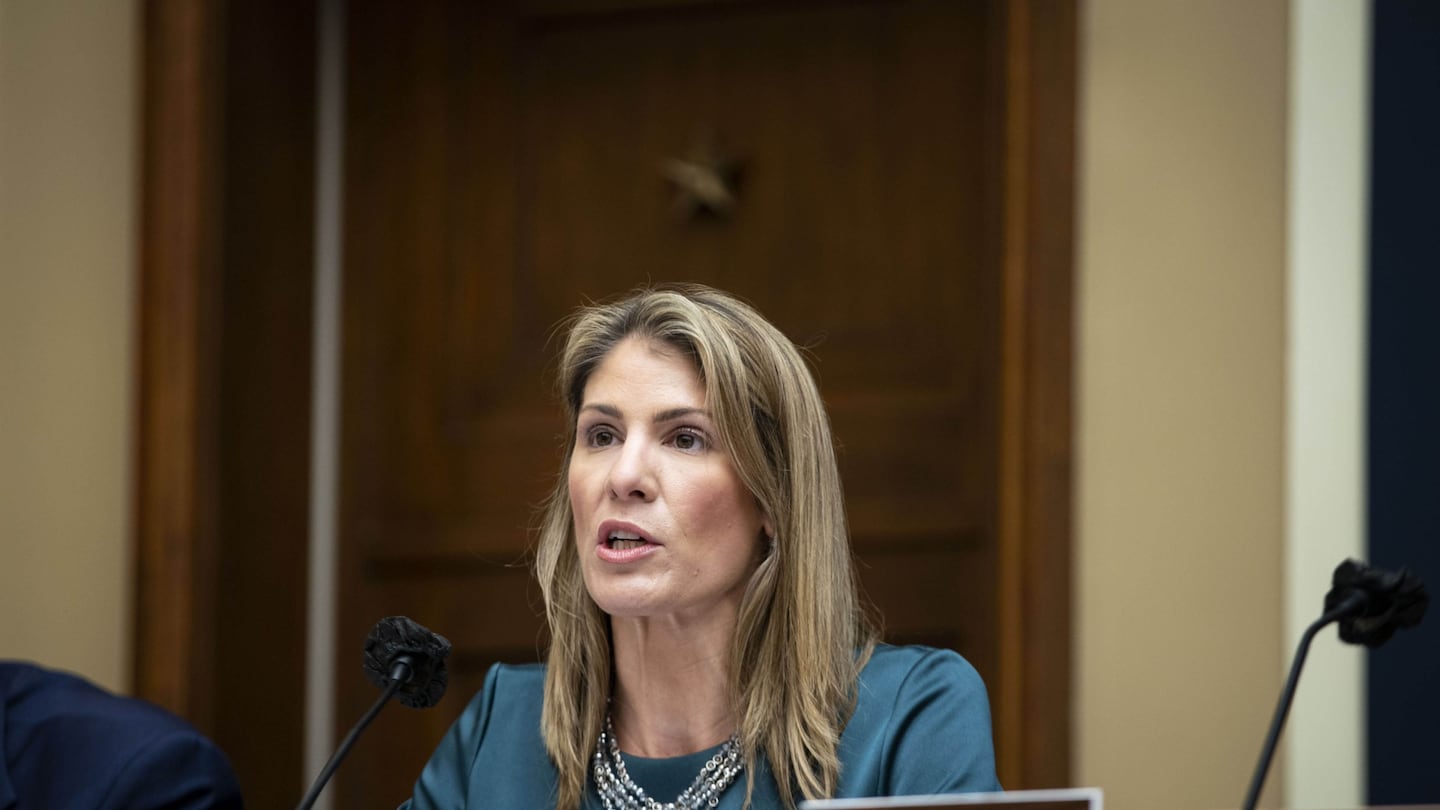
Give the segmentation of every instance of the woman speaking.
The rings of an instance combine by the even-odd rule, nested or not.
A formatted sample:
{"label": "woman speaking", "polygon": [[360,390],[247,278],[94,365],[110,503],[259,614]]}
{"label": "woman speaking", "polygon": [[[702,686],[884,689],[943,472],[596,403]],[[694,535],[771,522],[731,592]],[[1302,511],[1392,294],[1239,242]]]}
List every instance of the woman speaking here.
{"label": "woman speaking", "polygon": [[408,808],[594,808],[793,808],[801,799],[997,790],[986,689],[972,667],[953,651],[877,644],[858,601],[841,488],[829,425],[815,381],[794,345],[750,306],[718,290],[688,285],[640,290],[623,299],[582,309],[570,320],[558,367],[570,442],[540,529],[535,563],[552,638],[546,664],[497,665],[439,746],[418,780]]}

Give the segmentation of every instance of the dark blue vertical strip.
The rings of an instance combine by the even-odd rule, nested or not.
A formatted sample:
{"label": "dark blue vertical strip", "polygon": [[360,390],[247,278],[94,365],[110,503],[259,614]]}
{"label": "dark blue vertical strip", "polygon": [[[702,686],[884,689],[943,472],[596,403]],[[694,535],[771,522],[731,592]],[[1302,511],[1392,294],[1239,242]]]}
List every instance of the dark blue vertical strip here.
{"label": "dark blue vertical strip", "polygon": [[[1440,598],[1440,3],[1433,0],[1377,0],[1373,6],[1368,421],[1368,533],[1370,561],[1380,567],[1410,566]],[[1440,802],[1440,607],[1435,607],[1420,628],[1402,632],[1368,657],[1368,802],[1374,804]]]}

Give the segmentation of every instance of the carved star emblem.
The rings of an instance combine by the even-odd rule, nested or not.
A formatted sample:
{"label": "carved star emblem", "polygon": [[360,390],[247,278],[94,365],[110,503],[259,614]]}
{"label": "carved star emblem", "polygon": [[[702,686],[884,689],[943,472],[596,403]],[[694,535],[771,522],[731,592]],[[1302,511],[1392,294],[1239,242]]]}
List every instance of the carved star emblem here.
{"label": "carved star emblem", "polygon": [[714,136],[705,135],[700,137],[686,157],[664,159],[660,164],[660,172],[671,188],[673,197],[672,206],[680,218],[693,220],[705,217],[729,218],[738,201],[738,192],[744,169],[742,161],[726,155],[716,148]]}

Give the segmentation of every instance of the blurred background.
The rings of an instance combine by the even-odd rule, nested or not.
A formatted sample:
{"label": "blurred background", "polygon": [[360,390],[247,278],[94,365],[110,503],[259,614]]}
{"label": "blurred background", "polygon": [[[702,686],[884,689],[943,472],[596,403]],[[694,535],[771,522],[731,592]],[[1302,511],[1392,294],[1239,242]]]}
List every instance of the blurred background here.
{"label": "blurred background", "polygon": [[[1347,555],[1440,576],[1440,456],[1434,143],[1440,143],[1440,13],[1422,1],[659,0],[400,3],[0,0],[0,616],[0,657],[37,660],[162,704],[192,720],[229,752],[254,807],[291,806],[374,694],[358,666],[365,632],[381,616],[406,613],[456,641],[450,696],[425,714],[390,708],[359,745],[331,790],[335,807],[394,807],[491,662],[534,660],[544,641],[525,565],[531,517],[558,464],[562,428],[547,377],[555,323],[577,305],[649,282],[701,280],[748,298],[810,352],[835,423],[863,582],[892,640],[955,647],[977,665],[990,688],[1002,780],[1008,788],[1099,785],[1114,809],[1238,807],[1299,634],[1318,615],[1332,568]],[[1317,639],[1263,804],[1304,809],[1440,800],[1435,727],[1440,718],[1440,627],[1435,619],[1375,652],[1344,648],[1329,631]]]}

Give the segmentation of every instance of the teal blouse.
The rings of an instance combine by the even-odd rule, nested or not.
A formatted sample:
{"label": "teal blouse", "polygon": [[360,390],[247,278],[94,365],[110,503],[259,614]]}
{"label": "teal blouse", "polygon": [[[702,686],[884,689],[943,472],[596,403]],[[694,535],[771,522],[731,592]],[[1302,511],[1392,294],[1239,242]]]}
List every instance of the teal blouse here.
{"label": "teal blouse", "polygon": [[[856,709],[840,740],[841,773],[836,797],[930,794],[1000,790],[995,771],[988,701],[984,685],[973,667],[955,652],[924,647],[879,645],[860,675]],[[413,795],[400,810],[478,810],[482,808],[553,808],[557,775],[543,745],[540,729],[544,665],[499,665],[490,669],[482,691],[475,696],[441,742],[417,781]],[[660,802],[670,801],[687,787],[716,748],[676,758],[654,759],[623,755],[631,778]],[[766,763],[758,762],[753,799],[754,809],[780,807],[779,795]],[[740,810],[744,802],[746,773],[721,796],[719,810]],[[598,810],[601,806],[592,781],[588,785],[583,808]]]}

